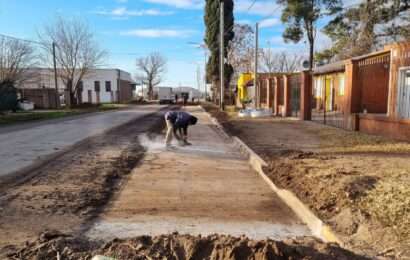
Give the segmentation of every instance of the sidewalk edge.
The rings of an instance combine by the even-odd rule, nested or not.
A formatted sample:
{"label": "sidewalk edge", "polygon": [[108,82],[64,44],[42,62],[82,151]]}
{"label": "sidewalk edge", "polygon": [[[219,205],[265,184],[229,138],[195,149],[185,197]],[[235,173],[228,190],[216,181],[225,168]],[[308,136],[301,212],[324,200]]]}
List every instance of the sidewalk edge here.
{"label": "sidewalk edge", "polygon": [[211,120],[224,134],[226,136],[232,139],[236,144],[242,153],[248,156],[248,161],[250,165],[273,191],[277,194],[286,205],[291,208],[300,219],[307,225],[314,235],[327,242],[333,242],[341,245],[343,244],[336,234],[332,231],[330,226],[323,223],[299,198],[292,192],[286,189],[279,189],[276,185],[265,173],[263,168],[269,165],[266,162],[238,137],[228,135],[221,124],[201,106],[199,106],[211,119]]}

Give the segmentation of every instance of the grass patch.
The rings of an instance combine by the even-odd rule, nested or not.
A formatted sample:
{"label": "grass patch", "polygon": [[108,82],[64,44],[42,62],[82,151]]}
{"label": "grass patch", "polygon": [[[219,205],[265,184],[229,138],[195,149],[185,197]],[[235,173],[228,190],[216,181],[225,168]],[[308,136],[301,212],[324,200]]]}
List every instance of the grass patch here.
{"label": "grass patch", "polygon": [[105,103],[107,104],[102,104],[95,106],[84,108],[71,109],[51,110],[47,110],[41,111],[43,110],[29,111],[19,111],[15,113],[9,113],[4,115],[0,115],[0,127],[3,126],[33,121],[46,120],[54,119],[83,114],[87,113],[107,111],[114,110],[126,107],[128,105],[120,104],[113,104]]}
{"label": "grass patch", "polygon": [[330,127],[322,127],[313,129],[306,128],[306,132],[314,132],[319,138],[321,151],[325,153],[410,153],[410,143],[398,141],[384,137],[376,136],[358,132],[348,131],[341,129]]}
{"label": "grass patch", "polygon": [[391,227],[400,238],[410,242],[410,195],[409,176],[407,173],[401,174],[388,173],[394,176],[390,178],[385,178],[376,185],[376,188],[368,192],[367,196],[360,202],[360,207],[377,218],[380,222],[389,227]]}

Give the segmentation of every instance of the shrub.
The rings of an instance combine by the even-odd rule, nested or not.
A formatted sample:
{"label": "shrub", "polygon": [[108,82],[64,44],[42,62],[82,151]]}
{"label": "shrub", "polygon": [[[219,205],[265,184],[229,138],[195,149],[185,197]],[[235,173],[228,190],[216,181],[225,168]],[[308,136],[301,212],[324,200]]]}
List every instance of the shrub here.
{"label": "shrub", "polygon": [[16,89],[11,81],[3,81],[5,82],[0,82],[0,111],[10,111],[8,110],[16,111],[17,107],[17,89]]}

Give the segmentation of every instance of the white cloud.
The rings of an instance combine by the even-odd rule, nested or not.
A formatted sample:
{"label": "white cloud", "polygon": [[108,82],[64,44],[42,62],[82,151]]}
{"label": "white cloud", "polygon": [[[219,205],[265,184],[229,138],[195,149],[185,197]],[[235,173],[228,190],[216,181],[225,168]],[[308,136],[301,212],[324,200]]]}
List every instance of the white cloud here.
{"label": "white cloud", "polygon": [[275,18],[269,18],[262,20],[259,24],[260,28],[264,28],[271,27],[275,25],[278,25],[280,23],[279,19]]}
{"label": "white cloud", "polygon": [[116,0],[117,3],[126,3],[129,1],[127,0]]}
{"label": "white cloud", "polygon": [[132,30],[121,32],[120,34],[124,36],[131,36],[147,38],[184,38],[189,36],[193,34],[195,32],[191,30],[181,30],[161,29],[134,29],[136,30]]}
{"label": "white cloud", "polygon": [[176,8],[189,9],[200,9],[203,7],[204,3],[204,1],[202,0],[145,0],[145,2],[157,4],[161,4],[171,6]]}
{"label": "white cloud", "polygon": [[96,12],[93,12],[100,15],[104,15],[116,17],[120,17],[139,16],[159,16],[170,15],[174,13],[172,12],[166,12],[155,9],[135,10],[129,10],[125,7],[119,7],[109,11],[105,10],[94,11]]}
{"label": "white cloud", "polygon": [[234,6],[235,12],[240,13],[245,13],[254,15],[267,16],[276,16],[280,15],[280,6],[275,3],[275,1],[271,0],[262,0],[254,2],[253,0],[237,0],[234,2]]}

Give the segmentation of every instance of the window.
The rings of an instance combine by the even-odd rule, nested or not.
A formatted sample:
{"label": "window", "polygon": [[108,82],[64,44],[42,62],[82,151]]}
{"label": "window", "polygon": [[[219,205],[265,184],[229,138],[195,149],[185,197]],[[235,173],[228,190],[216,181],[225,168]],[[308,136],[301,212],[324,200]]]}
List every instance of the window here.
{"label": "window", "polygon": [[339,77],[339,96],[344,96],[345,92],[345,77],[342,73]]}
{"label": "window", "polygon": [[83,81],[81,81],[78,83],[78,87],[81,92],[83,89]]}
{"label": "window", "polygon": [[100,82],[99,81],[95,81],[94,84],[94,88],[95,92],[100,92]]}
{"label": "window", "polygon": [[111,81],[105,81],[105,86],[106,92],[111,92]]}
{"label": "window", "polygon": [[314,84],[314,96],[317,98],[321,98],[322,96],[322,81],[323,81],[322,77],[318,76],[320,77],[316,77],[314,81],[315,81]]}

